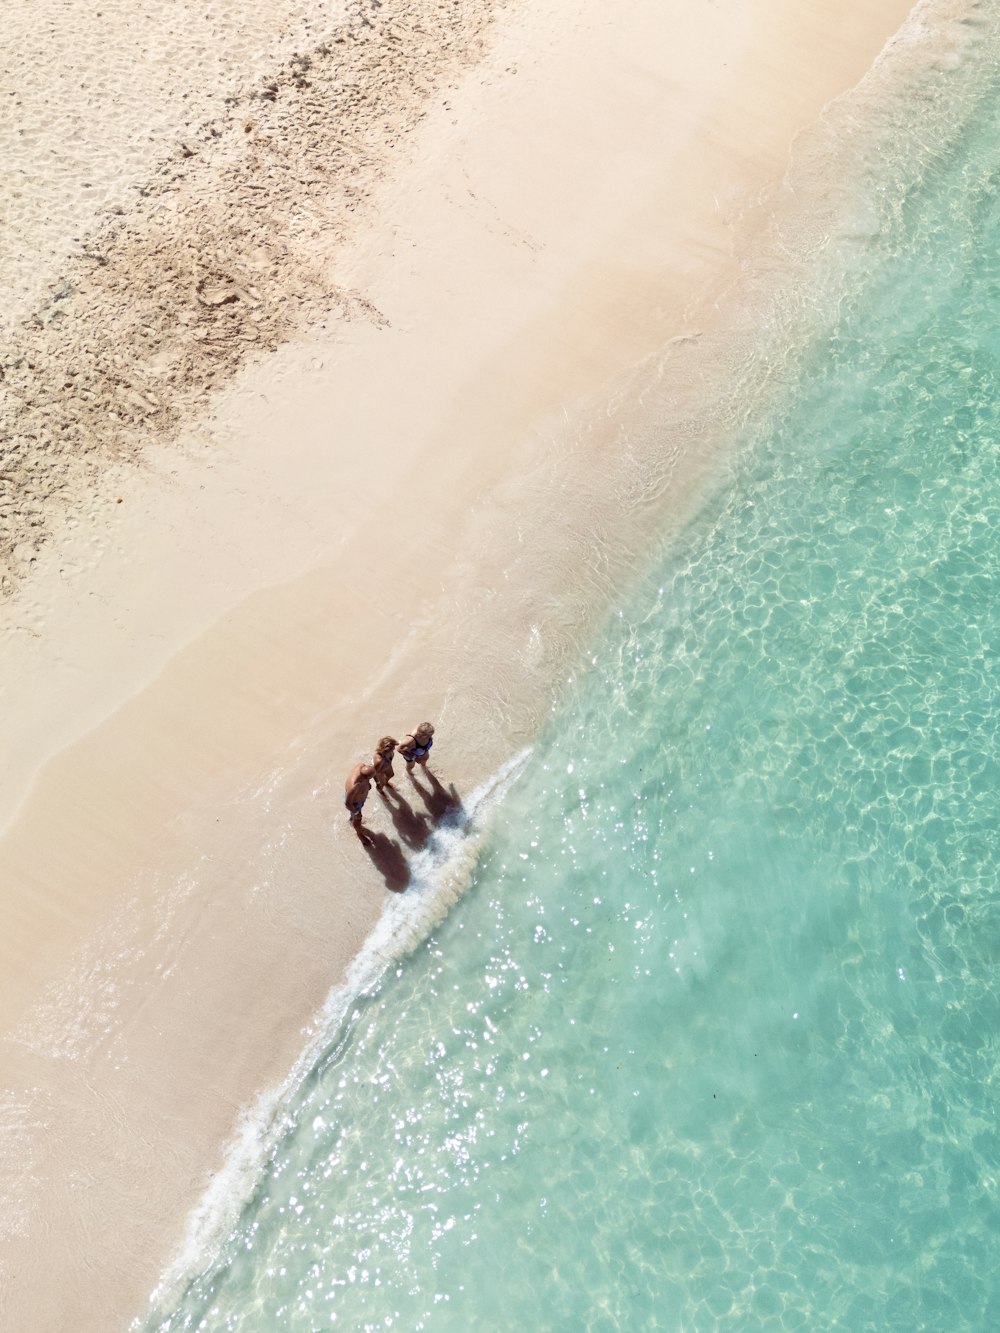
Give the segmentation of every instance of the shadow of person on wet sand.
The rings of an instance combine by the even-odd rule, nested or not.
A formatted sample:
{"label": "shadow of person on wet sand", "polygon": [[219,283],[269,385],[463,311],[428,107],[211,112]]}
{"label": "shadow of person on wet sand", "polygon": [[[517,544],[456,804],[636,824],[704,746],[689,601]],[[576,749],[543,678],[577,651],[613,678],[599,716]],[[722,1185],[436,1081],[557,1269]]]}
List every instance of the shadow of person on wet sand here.
{"label": "shadow of person on wet sand", "polygon": [[417,851],[425,846],[432,832],[432,824],[427,814],[414,810],[402,795],[394,788],[386,788],[378,792],[383,799],[384,806],[393,822],[397,833],[404,844],[413,851]]}
{"label": "shadow of person on wet sand", "polygon": [[372,863],[382,876],[386,886],[391,891],[397,893],[403,892],[409,884],[410,872],[408,864],[398,842],[383,833],[369,832],[363,846]]}
{"label": "shadow of person on wet sand", "polygon": [[[429,818],[434,825],[439,825],[446,821],[450,823],[458,823],[463,811],[462,803],[453,783],[446,789],[433,772],[425,767],[416,768],[409,776],[414,788],[420,795],[427,809]],[[418,771],[430,786],[425,786],[417,780]]]}

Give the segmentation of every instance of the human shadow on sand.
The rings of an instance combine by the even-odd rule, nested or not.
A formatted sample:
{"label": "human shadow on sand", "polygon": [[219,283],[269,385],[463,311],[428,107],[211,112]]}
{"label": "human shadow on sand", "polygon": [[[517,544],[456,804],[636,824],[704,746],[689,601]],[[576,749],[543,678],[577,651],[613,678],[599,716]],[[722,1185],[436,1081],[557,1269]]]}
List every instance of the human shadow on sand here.
{"label": "human shadow on sand", "polygon": [[418,781],[416,773],[411,779],[413,793],[419,796],[425,809],[416,809],[397,788],[391,787],[379,791],[383,806],[392,820],[398,840],[384,833],[374,832],[366,824],[361,835],[362,846],[390,891],[398,893],[404,891],[410,883],[410,867],[401,843],[412,853],[418,852],[427,846],[435,829],[443,824],[458,824],[463,812],[462,803],[453,783],[446,788],[434,774],[424,768]]}
{"label": "human shadow on sand", "polygon": [[[427,810],[426,818],[435,826],[445,822],[454,823],[458,822],[462,813],[462,803],[453,783],[445,788],[435,774],[425,767],[409,775],[414,789],[420,796]],[[423,781],[418,782],[418,772]]]}
{"label": "human shadow on sand", "polygon": [[437,825],[456,822],[462,811],[461,800],[453,784],[446,789],[434,774],[425,769],[421,775],[424,781],[418,781],[416,773],[412,774],[410,791],[419,796],[425,809],[414,808],[400,789],[389,787],[379,793],[401,841],[412,851],[419,851],[426,846]]}
{"label": "human shadow on sand", "polygon": [[399,843],[385,834],[368,830],[365,838],[362,844],[372,863],[382,876],[386,886],[389,890],[396,893],[403,892],[409,884],[410,876],[410,869]]}
{"label": "human shadow on sand", "polygon": [[417,851],[423,848],[429,839],[433,830],[433,826],[428,815],[421,811],[414,810],[403,795],[393,787],[389,787],[379,792],[384,807],[392,821],[399,839],[412,851]]}

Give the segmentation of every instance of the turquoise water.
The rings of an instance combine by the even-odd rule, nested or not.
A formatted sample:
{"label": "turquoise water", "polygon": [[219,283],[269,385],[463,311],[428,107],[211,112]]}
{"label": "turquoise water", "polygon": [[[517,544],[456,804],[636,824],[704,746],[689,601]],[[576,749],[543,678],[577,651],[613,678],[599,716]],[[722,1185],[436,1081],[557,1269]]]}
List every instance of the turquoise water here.
{"label": "turquoise water", "polygon": [[496,815],[469,892],[433,936],[358,1007],[303,1089],[294,1118],[219,1259],[153,1327],[166,1330],[472,1329],[647,1330],[1000,1328],[1000,1136],[997,1126],[1000,930],[1000,133],[990,83],[961,139],[928,156],[917,187],[892,200],[831,321],[796,362],[783,394],[745,434],[728,484],[634,591],[598,645],[590,667]]}

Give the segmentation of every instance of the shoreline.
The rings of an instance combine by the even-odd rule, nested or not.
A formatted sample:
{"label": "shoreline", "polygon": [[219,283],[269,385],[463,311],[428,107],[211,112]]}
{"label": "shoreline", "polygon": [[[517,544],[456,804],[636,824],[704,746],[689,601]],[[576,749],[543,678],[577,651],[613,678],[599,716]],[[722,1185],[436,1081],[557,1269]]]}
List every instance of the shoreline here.
{"label": "shoreline", "polygon": [[[229,1226],[235,1225],[271,1154],[292,1122],[297,1098],[319,1062],[348,1040],[354,1011],[359,1002],[376,995],[391,968],[400,968],[456,905],[474,876],[492,812],[520,777],[532,754],[529,747],[516,755],[437,826],[429,843],[414,857],[406,891],[389,897],[373,928],[346,969],[343,981],[332,989],[303,1035],[304,1042],[292,1066],[278,1084],[259,1090],[252,1104],[241,1109],[238,1126],[228,1142],[221,1166],[186,1219],[184,1236],[148,1300],[153,1317],[166,1316],[192,1276],[203,1271]],[[146,1326],[146,1316],[138,1316],[128,1327],[138,1330]]]}
{"label": "shoreline", "polygon": [[[364,862],[340,819],[339,784],[367,735],[430,715],[439,726],[441,778],[466,795],[537,731],[595,616],[602,617],[635,543],[690,501],[712,471],[708,439],[669,460],[621,459],[620,414],[608,406],[673,338],[678,384],[698,382],[682,362],[725,315],[721,296],[736,281],[747,214],[781,178],[792,140],[837,93],[861,77],[910,6],[888,3],[831,51],[844,19],[822,4],[796,29],[794,5],[762,1],[742,34],[639,7],[630,30],[587,3],[541,18],[508,7],[486,58],[417,129],[393,179],[381,184],[367,235],[334,255],[336,285],[362,293],[369,306],[339,313],[243,371],[216,397],[211,421],[146,450],[140,472],[122,471],[103,504],[41,554],[13,604],[22,628],[4,642],[4,680],[23,708],[6,787],[0,867],[16,890],[7,909],[8,964],[0,999],[7,1120],[4,1199],[20,1227],[6,1237],[2,1265],[18,1279],[0,1310],[13,1326],[123,1326],[161,1274],[241,1109],[288,1075],[316,1015],[379,919],[389,882]],[[747,107],[805,36],[814,43],[785,104],[760,110],[751,152],[741,140]],[[672,63],[650,43],[674,22]],[[651,108],[678,113],[667,144]],[[40,1227],[53,1245],[44,1265],[37,1256]],[[723,74],[723,53],[746,62]]]}

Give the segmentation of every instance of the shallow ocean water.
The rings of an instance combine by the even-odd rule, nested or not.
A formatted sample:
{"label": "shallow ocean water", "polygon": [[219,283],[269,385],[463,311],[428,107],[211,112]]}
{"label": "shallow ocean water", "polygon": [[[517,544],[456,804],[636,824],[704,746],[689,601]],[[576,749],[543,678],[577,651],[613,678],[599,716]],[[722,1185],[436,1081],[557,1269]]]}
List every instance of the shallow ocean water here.
{"label": "shallow ocean water", "polygon": [[976,98],[960,137],[929,152],[912,186],[892,198],[828,318],[763,418],[746,428],[727,484],[636,587],[594,650],[590,665],[495,815],[469,891],[429,940],[354,1009],[337,1042],[310,1075],[253,1196],[216,1260],[152,1326],[160,1330],[477,1329],[986,1329],[1000,1326],[1000,1134],[997,1127],[1000,1009],[1000,114],[983,35]]}

